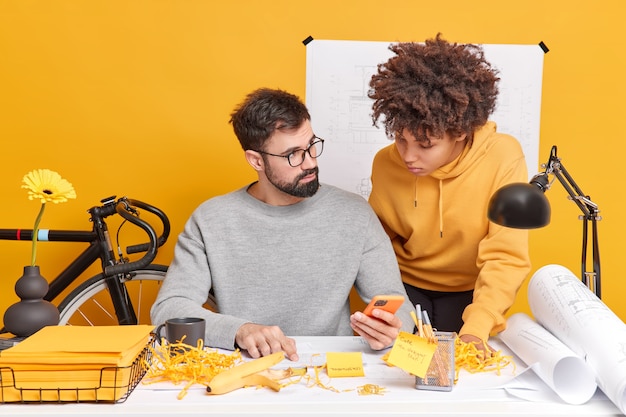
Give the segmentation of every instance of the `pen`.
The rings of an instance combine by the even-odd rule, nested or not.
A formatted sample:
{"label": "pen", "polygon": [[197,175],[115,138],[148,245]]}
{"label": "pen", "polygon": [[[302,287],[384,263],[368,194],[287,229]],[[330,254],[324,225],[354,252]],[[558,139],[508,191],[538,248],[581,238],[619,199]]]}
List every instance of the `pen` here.
{"label": "pen", "polygon": [[417,323],[418,335],[421,337],[425,337],[424,333],[422,317],[422,313],[420,304],[416,304],[415,309],[416,309]]}
{"label": "pen", "polygon": [[424,324],[424,331],[425,335],[429,340],[430,342],[435,343],[436,341],[433,331],[432,327],[428,314],[426,310],[422,312]]}
{"label": "pen", "polygon": [[418,319],[415,311],[412,310],[410,313],[416,327],[417,328],[419,328]]}

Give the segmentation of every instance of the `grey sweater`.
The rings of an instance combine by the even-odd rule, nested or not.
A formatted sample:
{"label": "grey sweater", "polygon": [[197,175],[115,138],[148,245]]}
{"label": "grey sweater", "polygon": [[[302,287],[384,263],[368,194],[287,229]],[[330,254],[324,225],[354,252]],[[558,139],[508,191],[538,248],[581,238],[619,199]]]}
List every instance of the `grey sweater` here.
{"label": "grey sweater", "polygon": [[[201,317],[206,319],[205,345],[218,348],[233,349],[237,329],[246,322],[279,326],[287,336],[324,335],[351,335],[349,296],[353,284],[366,303],[376,294],[403,294],[407,300],[398,313],[405,331],[412,332],[411,306],[402,284],[396,259],[388,237],[368,203],[362,197],[324,184],[314,196],[291,206],[272,206],[255,199],[246,192],[247,187],[206,201],[195,210],[178,239],[173,260],[151,312],[152,322],[157,325],[172,317]],[[212,287],[220,310],[218,315],[202,307]]]}

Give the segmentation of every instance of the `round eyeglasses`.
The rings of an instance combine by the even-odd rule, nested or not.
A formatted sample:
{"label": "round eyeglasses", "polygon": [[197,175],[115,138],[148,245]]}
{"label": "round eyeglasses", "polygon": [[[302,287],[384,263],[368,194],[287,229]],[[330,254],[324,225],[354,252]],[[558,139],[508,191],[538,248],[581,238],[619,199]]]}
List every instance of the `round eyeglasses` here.
{"label": "round eyeglasses", "polygon": [[256,150],[256,152],[263,154],[277,157],[286,158],[290,166],[295,167],[300,166],[304,162],[307,152],[310,157],[315,159],[319,157],[323,152],[324,140],[314,135],[313,140],[306,149],[297,149],[292,151],[287,155],[282,155],[269,153],[264,151]]}

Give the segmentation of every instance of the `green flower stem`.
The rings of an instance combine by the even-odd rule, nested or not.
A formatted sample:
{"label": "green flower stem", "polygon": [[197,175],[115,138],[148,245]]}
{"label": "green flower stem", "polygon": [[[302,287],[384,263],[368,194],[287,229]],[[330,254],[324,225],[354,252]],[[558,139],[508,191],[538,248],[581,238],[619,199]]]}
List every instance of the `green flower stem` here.
{"label": "green flower stem", "polygon": [[31,262],[31,266],[35,266],[36,259],[38,234],[39,225],[43,215],[46,203],[42,202],[41,208],[37,217],[35,221],[32,238],[32,249]]}

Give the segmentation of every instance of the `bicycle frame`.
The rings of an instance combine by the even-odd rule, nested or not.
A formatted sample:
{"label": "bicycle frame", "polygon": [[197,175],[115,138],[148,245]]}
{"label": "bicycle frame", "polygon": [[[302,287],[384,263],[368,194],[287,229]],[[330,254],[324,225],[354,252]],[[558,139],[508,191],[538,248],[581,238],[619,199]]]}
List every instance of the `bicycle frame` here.
{"label": "bicycle frame", "polygon": [[[137,200],[132,200],[125,197],[116,200],[113,196],[102,200],[103,205],[94,207],[88,210],[91,216],[90,220],[93,224],[93,229],[89,231],[57,230],[39,230],[37,238],[41,241],[74,242],[86,242],[90,245],[56,277],[49,284],[49,289],[44,299],[52,302],[64,290],[75,281],[95,262],[100,258],[103,273],[110,293],[119,324],[137,324],[137,319],[134,308],[122,280],[132,275],[132,271],[146,266],[152,262],[156,255],[157,248],[167,241],[170,228],[169,221],[166,215],[157,208]],[[127,254],[142,252],[147,253],[137,261],[119,263],[115,258],[105,218],[114,214],[118,214],[127,220],[141,228],[149,235],[149,243],[130,246],[126,248]],[[142,208],[158,216],[163,225],[163,234],[158,239],[153,228],[146,222],[138,218],[136,207]],[[0,229],[0,240],[32,240],[33,234],[33,229]]]}

